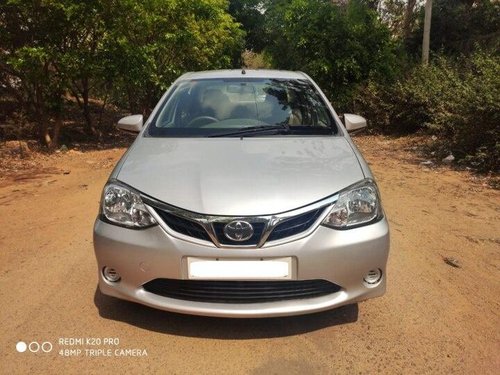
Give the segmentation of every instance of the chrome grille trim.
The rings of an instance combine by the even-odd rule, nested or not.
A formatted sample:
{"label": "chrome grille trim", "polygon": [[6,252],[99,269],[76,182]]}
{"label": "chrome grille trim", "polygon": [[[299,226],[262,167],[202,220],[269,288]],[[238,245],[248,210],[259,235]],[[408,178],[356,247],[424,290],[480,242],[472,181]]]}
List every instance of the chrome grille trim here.
{"label": "chrome grille trim", "polygon": [[[338,200],[339,194],[335,194],[306,206],[292,210],[276,214],[252,216],[234,216],[208,215],[197,213],[179,208],[165,203],[148,196],[141,194],[141,198],[151,214],[165,231],[176,237],[187,241],[204,245],[214,245],[219,248],[247,248],[251,249],[265,247],[274,246],[299,239],[308,235],[317,228],[329,212],[332,205]],[[226,223],[235,220],[242,220],[252,222],[264,222],[265,226],[260,239],[256,245],[227,245],[221,244],[216,235],[212,224],[218,222]],[[305,213],[319,209],[323,209],[317,220],[306,230],[295,235],[277,240],[266,242],[273,229],[279,224],[287,220]],[[180,218],[193,221],[201,225],[206,231],[212,242],[196,238],[177,232],[168,226],[156,211],[155,208],[165,211]]]}

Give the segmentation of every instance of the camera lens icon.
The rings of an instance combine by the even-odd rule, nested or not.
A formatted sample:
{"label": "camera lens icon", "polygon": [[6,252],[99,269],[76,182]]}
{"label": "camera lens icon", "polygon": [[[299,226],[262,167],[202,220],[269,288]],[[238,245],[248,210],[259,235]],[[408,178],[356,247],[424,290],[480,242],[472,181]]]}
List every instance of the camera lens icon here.
{"label": "camera lens icon", "polygon": [[16,345],[16,350],[21,353],[25,352],[27,348],[27,344],[25,342],[21,341],[19,341]]}
{"label": "camera lens icon", "polygon": [[23,353],[27,350],[32,353],[42,352],[44,353],[48,353],[52,351],[53,347],[52,343],[47,341],[42,343],[39,343],[35,341],[33,341],[28,344],[22,341],[19,341],[16,345],[16,349],[19,353]]}

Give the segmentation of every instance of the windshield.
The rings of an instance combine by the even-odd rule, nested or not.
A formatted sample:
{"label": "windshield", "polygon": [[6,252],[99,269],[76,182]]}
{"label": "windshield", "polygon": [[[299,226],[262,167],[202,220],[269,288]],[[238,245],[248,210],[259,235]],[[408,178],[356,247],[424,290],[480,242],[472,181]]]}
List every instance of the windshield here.
{"label": "windshield", "polygon": [[148,135],[157,137],[200,136],[246,136],[282,134],[303,135],[336,134],[337,130],[329,110],[312,84],[304,80],[256,79],[235,78],[231,79],[209,79],[182,81],[175,86],[158,111],[148,130]]}

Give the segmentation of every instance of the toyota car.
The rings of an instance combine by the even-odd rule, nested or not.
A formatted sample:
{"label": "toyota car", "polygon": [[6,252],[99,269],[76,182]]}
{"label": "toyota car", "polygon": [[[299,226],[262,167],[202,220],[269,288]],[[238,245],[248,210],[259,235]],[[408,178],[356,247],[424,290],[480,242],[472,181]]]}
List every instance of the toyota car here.
{"label": "toyota car", "polygon": [[366,127],[366,119],[352,114],[343,114],[343,123],[316,83],[303,72],[263,70],[220,70],[185,74],[173,82],[145,122],[142,115],[127,116],[118,122],[118,129],[137,133],[137,138],[115,167],[103,190],[99,213],[94,225],[94,246],[98,267],[99,287],[103,294],[173,312],[199,315],[233,317],[273,317],[317,312],[383,295],[386,288],[386,266],[389,249],[389,228],[381,203],[379,191],[369,168],[347,132]]}

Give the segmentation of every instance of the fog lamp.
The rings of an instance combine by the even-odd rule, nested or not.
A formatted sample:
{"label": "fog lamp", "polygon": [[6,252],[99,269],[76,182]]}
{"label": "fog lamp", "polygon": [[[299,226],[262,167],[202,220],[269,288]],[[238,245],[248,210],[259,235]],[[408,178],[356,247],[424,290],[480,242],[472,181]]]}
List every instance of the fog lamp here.
{"label": "fog lamp", "polygon": [[121,278],[121,277],[117,271],[113,268],[109,267],[104,267],[103,271],[103,275],[106,280],[110,282],[118,282]]}
{"label": "fog lamp", "polygon": [[381,270],[377,268],[378,269],[373,269],[368,272],[363,279],[366,284],[372,285],[376,284],[381,280],[382,276],[382,272]]}

